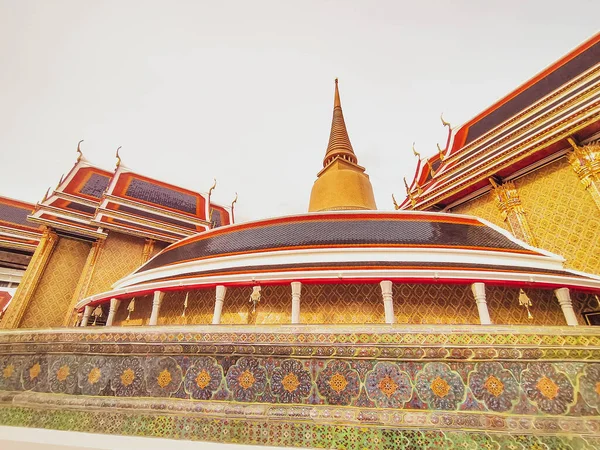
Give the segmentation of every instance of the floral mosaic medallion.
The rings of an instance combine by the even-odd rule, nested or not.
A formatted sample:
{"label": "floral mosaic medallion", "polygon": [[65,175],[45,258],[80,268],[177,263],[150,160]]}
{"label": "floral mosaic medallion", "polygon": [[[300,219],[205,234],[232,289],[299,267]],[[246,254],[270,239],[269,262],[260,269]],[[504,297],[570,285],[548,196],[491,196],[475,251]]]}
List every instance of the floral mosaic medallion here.
{"label": "floral mosaic medallion", "polygon": [[223,377],[222,370],[214,358],[210,357],[202,357],[192,361],[192,364],[187,371],[185,375],[184,384],[185,390],[192,398],[202,400],[207,400],[211,398],[213,394],[219,387]]}
{"label": "floral mosaic medallion", "polygon": [[83,358],[78,371],[78,384],[84,395],[98,395],[107,385],[112,375],[112,361],[109,357],[95,356]]}
{"label": "floral mosaic medallion", "polygon": [[273,394],[277,396],[279,401],[285,403],[299,403],[310,394],[312,383],[311,377],[308,371],[304,369],[301,361],[289,359],[282,362],[280,367],[274,369],[271,381],[271,386]]}
{"label": "floral mosaic medallion", "polygon": [[396,364],[385,362],[378,362],[373,369],[367,374],[366,381],[366,387],[368,396],[380,407],[400,408],[404,402],[410,400],[412,393],[412,388],[408,374],[400,370]]}
{"label": "floral mosaic medallion", "polygon": [[342,405],[349,405],[352,399],[358,396],[359,392],[359,378],[357,372],[353,370],[348,362],[339,360],[328,361],[327,366],[320,372],[317,381],[317,386],[320,394],[324,396],[329,404]]}
{"label": "floral mosaic medallion", "polygon": [[35,355],[25,359],[23,367],[22,380],[23,389],[28,390],[36,390],[43,391],[46,389],[48,376],[48,362],[45,355]]}
{"label": "floral mosaic medallion", "polygon": [[77,358],[72,355],[63,355],[56,357],[52,357],[50,367],[48,373],[48,379],[50,391],[54,393],[62,393],[73,394],[77,386],[77,377],[78,365]]}
{"label": "floral mosaic medallion", "polygon": [[536,403],[541,410],[548,414],[561,414],[565,413],[569,404],[573,403],[574,399],[574,390],[572,385],[565,374],[557,371],[552,365],[545,363],[534,363],[529,365],[528,369],[522,373],[522,388],[530,400]]}
{"label": "floral mosaic medallion", "polygon": [[474,395],[478,400],[483,401],[490,410],[501,412],[509,411],[519,396],[519,385],[509,370],[505,370],[501,364],[497,362],[484,362],[478,364],[475,371],[470,374],[469,381],[469,385]]}
{"label": "floral mosaic medallion", "polygon": [[129,356],[118,360],[113,369],[111,381],[111,387],[117,396],[123,396],[127,397],[132,396],[138,396],[144,393],[144,377],[145,373],[140,357]]}
{"label": "floral mosaic medallion", "polygon": [[238,360],[236,364],[230,367],[226,376],[227,384],[235,400],[249,402],[254,401],[258,395],[263,393],[266,385],[266,370],[261,366],[256,358],[243,357]]}
{"label": "floral mosaic medallion", "polygon": [[417,373],[415,386],[419,397],[433,409],[444,410],[455,410],[457,406],[464,398],[465,390],[463,382],[460,376],[456,372],[452,371],[448,365],[444,363],[433,362],[426,364],[422,370]]}
{"label": "floral mosaic medallion", "polygon": [[146,384],[149,395],[160,397],[167,397],[176,392],[180,387],[182,380],[182,370],[178,363],[171,357],[162,357],[158,358],[148,358],[147,363],[147,371]]}
{"label": "floral mosaic medallion", "polygon": [[580,390],[582,395],[588,404],[599,409],[600,409],[600,364],[591,364],[585,367],[585,375],[581,376],[580,381]]}
{"label": "floral mosaic medallion", "polygon": [[5,357],[0,362],[0,390],[15,390],[20,389],[20,381],[23,362],[23,358],[21,357],[13,356]]}

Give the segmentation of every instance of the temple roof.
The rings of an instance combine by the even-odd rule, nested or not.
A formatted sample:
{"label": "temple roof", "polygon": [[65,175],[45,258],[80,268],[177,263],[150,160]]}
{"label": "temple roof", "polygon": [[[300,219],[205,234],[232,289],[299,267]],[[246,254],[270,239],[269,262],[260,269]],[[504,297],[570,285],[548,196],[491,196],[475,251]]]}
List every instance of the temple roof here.
{"label": "temple roof", "polygon": [[27,216],[31,213],[35,206],[32,204],[0,196],[0,249],[23,250],[33,252],[40,240],[42,233],[40,227],[28,221]]}
{"label": "temple roof", "polygon": [[112,290],[84,299],[78,306],[105,301],[113,297],[141,295],[154,290],[182,290],[203,285],[251,283],[265,284],[298,281],[313,283],[349,281],[362,282],[377,282],[385,279],[401,283],[413,282],[430,283],[466,283],[481,282],[533,287],[567,287],[600,292],[600,277],[563,269],[563,257],[530,246],[515,238],[506,231],[475,217],[443,213],[401,212],[344,211],[340,212],[310,213],[233,225],[207,231],[183,240],[166,248],[140,268],[114,285]]}
{"label": "temple roof", "polygon": [[434,206],[445,207],[470,194],[489,187],[488,177],[495,176],[505,179],[515,173],[530,170],[554,157],[559,157],[571,148],[566,138],[573,138],[578,142],[583,142],[600,132],[600,98],[597,93],[600,88],[600,32],[465,124],[451,131],[445,149],[424,161],[418,162],[414,178],[409,187],[410,193],[399,207],[425,209]]}
{"label": "temple roof", "polygon": [[93,165],[80,156],[71,170],[59,183],[56,188],[43,198],[29,217],[30,221],[41,223],[62,231],[90,238],[103,238],[107,236],[106,230],[113,230],[128,234],[165,242],[175,242],[183,238],[209,229],[211,225],[209,217],[213,218],[213,227],[231,223],[230,211],[225,207],[213,204],[207,195],[185,189],[135,173],[119,162],[114,172],[106,171]]}

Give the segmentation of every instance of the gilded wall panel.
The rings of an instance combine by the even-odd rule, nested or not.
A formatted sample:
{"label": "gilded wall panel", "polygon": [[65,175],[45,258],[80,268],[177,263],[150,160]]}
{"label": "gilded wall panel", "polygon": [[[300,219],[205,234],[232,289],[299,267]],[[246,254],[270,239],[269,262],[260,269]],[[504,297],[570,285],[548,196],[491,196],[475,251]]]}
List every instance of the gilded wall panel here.
{"label": "gilded wall panel", "polygon": [[394,310],[397,323],[424,324],[480,324],[476,304],[469,285],[440,285],[418,284],[395,284],[392,289],[394,304]]}
{"label": "gilded wall panel", "polygon": [[189,291],[187,306],[185,309],[185,316],[182,316],[184,309],[184,305],[187,291],[173,292],[166,292],[162,301],[160,312],[158,320],[158,325],[190,324],[209,324],[212,322],[215,300],[215,288],[208,288]]}
{"label": "gilded wall panel", "polygon": [[[153,297],[151,294],[135,298],[134,309],[129,315],[128,307],[132,299],[123,299],[113,322],[113,326],[135,326],[148,325],[151,314]],[[129,316],[129,320],[127,320],[128,314]]]}
{"label": "gilded wall panel", "polygon": [[519,304],[519,289],[505,286],[488,286],[486,288],[486,292],[488,307],[493,324],[526,325],[566,325],[565,318],[561,308],[554,294],[553,290],[543,289],[523,289],[531,301],[532,305],[529,309],[533,318],[529,319],[527,313],[527,309]]}
{"label": "gilded wall panel", "polygon": [[[300,306],[300,323],[315,324],[330,324],[384,323],[384,313],[382,296],[379,284],[327,284],[323,285],[303,284],[302,288]],[[291,287],[288,296],[291,311]]]}
{"label": "gilded wall panel", "polygon": [[70,305],[72,297],[91,247],[90,243],[72,239],[60,237],[40,280],[38,285],[29,302],[19,326],[21,328],[38,328],[58,326],[62,326]]}
{"label": "gilded wall panel", "polygon": [[247,286],[245,287],[228,287],[225,297],[221,317],[220,324],[248,324],[249,319],[250,305],[249,301],[252,291],[252,287]]}
{"label": "gilded wall panel", "polygon": [[131,273],[141,265],[145,241],[143,239],[114,232],[110,232],[96,263],[91,281],[86,296],[92,295],[109,290],[114,283],[123,277]]}
{"label": "gilded wall panel", "polygon": [[566,267],[592,273],[600,274],[600,212],[569,165],[567,159],[563,158],[515,181],[531,227],[540,247],[563,256],[566,260]]}
{"label": "gilded wall panel", "polygon": [[573,291],[571,290],[570,294],[571,296],[573,307],[580,325],[585,325],[586,321],[582,313],[600,311],[600,296],[583,292]]}
{"label": "gilded wall panel", "polygon": [[479,217],[505,229],[511,231],[508,224],[502,219],[501,214],[494,200],[493,193],[489,192],[475,199],[462,204],[456,207],[451,210],[452,213],[471,215]]}

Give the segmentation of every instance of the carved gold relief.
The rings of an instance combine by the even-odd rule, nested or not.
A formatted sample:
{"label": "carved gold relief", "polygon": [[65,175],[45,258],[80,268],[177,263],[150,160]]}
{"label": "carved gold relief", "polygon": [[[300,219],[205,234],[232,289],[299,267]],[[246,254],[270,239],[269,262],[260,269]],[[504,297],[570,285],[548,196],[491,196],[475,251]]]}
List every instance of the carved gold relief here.
{"label": "carved gold relief", "polygon": [[569,154],[568,160],[571,166],[579,178],[581,182],[592,197],[597,207],[600,208],[600,142],[596,142],[583,146],[578,145],[571,139],[567,139],[573,148],[573,152]]}
{"label": "carved gold relief", "polygon": [[493,192],[497,207],[500,211],[502,218],[508,223],[513,234],[518,238],[534,246],[538,245],[531,230],[520,198],[517,190],[513,182],[507,182],[499,185],[490,177],[490,182],[493,187]]}

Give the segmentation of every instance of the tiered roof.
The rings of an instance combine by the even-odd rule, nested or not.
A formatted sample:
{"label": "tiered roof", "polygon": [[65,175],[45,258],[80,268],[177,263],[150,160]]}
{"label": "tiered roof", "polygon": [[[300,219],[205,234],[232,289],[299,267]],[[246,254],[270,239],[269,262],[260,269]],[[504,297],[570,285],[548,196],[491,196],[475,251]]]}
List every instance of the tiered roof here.
{"label": "tiered roof", "polygon": [[84,157],[80,156],[73,168],[52,193],[48,194],[35,208],[29,219],[34,222],[48,225],[64,232],[92,238],[103,238],[107,236],[107,229],[166,242],[173,242],[211,228],[231,223],[230,209],[210,203],[208,195],[195,192],[137,174],[119,163],[114,173],[103,170],[90,164]]}
{"label": "tiered roof", "polygon": [[489,188],[489,178],[495,176],[505,179],[510,179],[561,156],[571,147],[566,139],[570,137],[580,143],[600,133],[600,32],[586,42],[465,124],[451,132],[445,149],[427,160],[418,163],[414,179],[409,187],[409,194],[399,207],[403,209],[413,208],[420,209],[450,206],[459,199],[480,194]]}
{"label": "tiered roof", "polygon": [[33,253],[39,243],[42,233],[40,227],[28,221],[27,217],[33,210],[36,205],[0,196],[0,249],[25,251]]}

